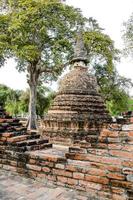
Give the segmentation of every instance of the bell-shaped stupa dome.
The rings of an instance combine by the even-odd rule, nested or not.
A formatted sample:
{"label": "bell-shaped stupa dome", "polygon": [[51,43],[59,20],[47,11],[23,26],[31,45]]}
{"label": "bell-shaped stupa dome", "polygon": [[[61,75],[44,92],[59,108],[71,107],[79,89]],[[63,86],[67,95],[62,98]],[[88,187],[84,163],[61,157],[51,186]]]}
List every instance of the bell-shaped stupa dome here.
{"label": "bell-shaped stupa dome", "polygon": [[79,93],[80,94],[97,94],[98,92],[98,87],[96,79],[94,76],[88,73],[88,69],[87,67],[77,66],[62,78],[59,83],[59,93],[71,94],[69,93],[75,94]]}
{"label": "bell-shaped stupa dome", "polygon": [[73,65],[73,69],[60,80],[59,84],[59,88],[56,96],[49,110],[47,115],[44,120],[44,134],[50,137],[57,138],[85,139],[85,137],[92,136],[92,138],[97,137],[99,129],[104,125],[110,121],[110,118],[107,111],[102,98],[98,91],[98,87],[97,82],[95,76],[88,72],[87,61],[86,55],[87,56],[86,52],[84,48],[83,40],[81,40],[81,32],[79,36],[77,41],[75,53],[74,54],[74,58],[69,62]]}

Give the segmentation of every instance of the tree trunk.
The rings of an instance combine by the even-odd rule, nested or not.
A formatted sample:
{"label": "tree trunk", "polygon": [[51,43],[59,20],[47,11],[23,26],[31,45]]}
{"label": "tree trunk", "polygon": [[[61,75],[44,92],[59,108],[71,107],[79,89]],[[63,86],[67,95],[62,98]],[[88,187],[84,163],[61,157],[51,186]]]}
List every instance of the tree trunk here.
{"label": "tree trunk", "polygon": [[29,109],[29,119],[28,126],[28,130],[32,130],[37,129],[36,116],[36,93],[37,85],[30,83],[30,94]]}
{"label": "tree trunk", "polygon": [[36,100],[37,86],[39,74],[38,70],[36,69],[36,65],[31,65],[29,69],[29,79],[28,81],[30,89],[30,94],[29,109],[29,117],[28,126],[28,130],[35,130],[37,129],[36,114]]}

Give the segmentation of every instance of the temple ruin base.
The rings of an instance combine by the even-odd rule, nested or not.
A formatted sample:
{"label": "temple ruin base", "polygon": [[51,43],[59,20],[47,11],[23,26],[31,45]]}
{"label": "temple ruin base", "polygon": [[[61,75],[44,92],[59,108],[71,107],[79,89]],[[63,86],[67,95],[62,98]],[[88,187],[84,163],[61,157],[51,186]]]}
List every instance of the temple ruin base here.
{"label": "temple ruin base", "polygon": [[[52,148],[33,151],[19,152],[12,150],[7,149],[6,146],[0,146],[0,168],[7,170],[11,170],[17,172],[26,176],[34,178],[43,182],[48,181],[53,183],[64,187],[68,187],[86,192],[86,194],[94,199],[103,200],[129,200],[133,199],[133,118],[129,118],[126,124],[111,124],[109,128],[103,128],[99,136],[98,142],[91,145],[85,141],[81,141],[81,143],[77,145],[70,146],[58,145],[53,145]],[[4,141],[10,138],[10,134],[3,135],[0,138],[0,142]]]}

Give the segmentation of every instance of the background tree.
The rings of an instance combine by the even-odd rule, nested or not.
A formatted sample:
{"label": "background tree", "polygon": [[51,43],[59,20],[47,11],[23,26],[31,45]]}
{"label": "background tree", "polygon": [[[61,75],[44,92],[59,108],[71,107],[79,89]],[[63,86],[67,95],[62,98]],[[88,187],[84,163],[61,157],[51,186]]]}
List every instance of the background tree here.
{"label": "background tree", "polygon": [[10,95],[11,91],[11,89],[5,85],[1,84],[0,85],[0,106],[1,104],[4,108],[5,104],[6,100],[7,102],[7,97]]}
{"label": "background tree", "polygon": [[133,86],[133,84],[130,79],[128,79],[119,75],[115,68],[114,68],[112,72],[108,71],[107,68],[102,65],[98,64],[94,66],[95,72],[99,86],[100,86],[100,92],[102,93],[103,97],[104,98],[108,109],[111,115],[116,115],[120,114],[120,113],[128,110],[129,108],[129,95],[128,93],[129,89]]}
{"label": "background tree", "polygon": [[128,101],[129,109],[128,107],[129,111],[133,111],[133,97],[130,97]]}
{"label": "background tree", "polygon": [[8,26],[9,18],[8,14],[6,15],[0,12],[0,67],[3,66],[6,60],[9,56],[9,49],[10,39],[7,29],[8,31]]}
{"label": "background tree", "polygon": [[19,102],[20,104],[19,98],[21,94],[21,91],[17,90],[14,90],[6,86],[1,84],[0,87],[0,103],[6,110],[9,114],[13,115],[17,115],[19,112]]}
{"label": "background tree", "polygon": [[[5,85],[0,84],[0,105],[2,105],[10,115],[16,116],[21,115],[19,116],[27,115],[28,111],[29,100],[30,98],[29,89],[25,90],[27,91],[14,90],[9,87],[8,87]],[[38,86],[37,89],[37,100],[36,104],[37,108],[37,115],[41,117],[43,117],[44,113],[47,112],[48,109],[54,97],[54,95],[55,93],[49,88],[42,86]]]}
{"label": "background tree", "polygon": [[124,51],[125,55],[130,55],[133,59],[133,12],[127,22],[124,22],[124,23],[123,38],[125,46],[125,47]]}
{"label": "background tree", "polygon": [[55,95],[55,91],[54,93],[51,89],[50,91],[50,88],[42,86],[38,86],[37,89],[37,106],[36,104],[37,110],[37,115],[41,117],[43,117],[45,112],[47,112],[49,107],[52,102],[53,99]]}
{"label": "background tree", "polygon": [[129,101],[128,103],[129,96],[128,92],[129,90],[133,85],[133,84],[130,79],[120,76],[115,67],[116,61],[117,63],[120,59],[120,51],[114,47],[114,43],[110,38],[109,36],[105,34],[99,29],[97,25],[92,30],[92,31],[85,32],[85,38],[86,46],[88,50],[88,56],[90,59],[90,63],[97,78],[100,90],[105,100],[107,107],[110,112],[111,115],[115,115],[119,114],[124,111],[128,110],[128,109]]}
{"label": "background tree", "polygon": [[[42,86],[38,86],[37,89],[37,99],[36,103],[37,113],[38,116],[42,117],[44,116],[44,112],[48,112],[47,111],[51,103],[54,96],[54,92],[49,88]],[[19,109],[20,113],[25,114],[29,113],[28,112],[28,108],[30,97],[29,89],[25,90],[27,91],[22,91],[21,95],[19,99],[20,99]]]}

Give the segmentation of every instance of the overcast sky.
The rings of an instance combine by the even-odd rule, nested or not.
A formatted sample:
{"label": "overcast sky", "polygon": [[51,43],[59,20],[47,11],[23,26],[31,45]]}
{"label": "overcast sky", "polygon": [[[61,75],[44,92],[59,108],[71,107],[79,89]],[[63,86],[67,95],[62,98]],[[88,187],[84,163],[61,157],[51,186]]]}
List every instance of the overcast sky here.
{"label": "overcast sky", "polygon": [[[67,4],[72,5],[75,7],[79,7],[82,11],[85,16],[88,17],[92,17],[96,19],[101,27],[105,29],[104,33],[108,34],[115,42],[115,46],[120,49],[124,48],[123,47],[123,43],[121,38],[123,26],[122,27],[123,22],[127,20],[131,15],[133,11],[133,0],[66,0]],[[11,58],[6,65],[0,69],[0,83],[5,84],[15,89],[24,89],[27,87],[26,78],[25,74],[21,73],[21,74],[16,71],[15,68],[15,63]],[[116,66],[120,74],[124,76],[133,80],[133,59],[122,58],[120,63]],[[132,88],[131,93],[133,96],[133,90]]]}

